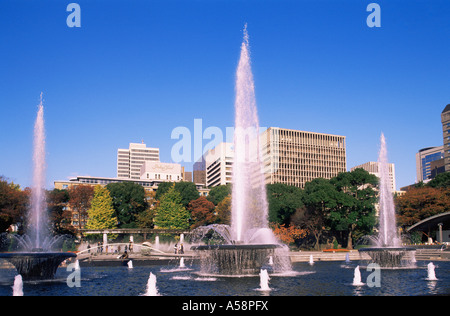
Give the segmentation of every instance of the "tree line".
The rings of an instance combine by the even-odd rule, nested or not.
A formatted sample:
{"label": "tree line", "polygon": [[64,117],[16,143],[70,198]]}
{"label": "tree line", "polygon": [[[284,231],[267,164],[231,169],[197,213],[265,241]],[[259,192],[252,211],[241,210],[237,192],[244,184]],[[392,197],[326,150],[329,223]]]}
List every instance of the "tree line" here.
{"label": "tree line", "polygon": [[[51,230],[56,234],[75,234],[83,227],[89,229],[128,228],[149,228],[194,229],[200,226],[216,223],[223,224],[231,224],[231,186],[220,186],[211,188],[208,197],[200,196],[195,184],[189,182],[161,183],[155,192],[148,192],[140,185],[130,182],[108,184],[104,187],[98,186],[78,185],[65,190],[55,189],[47,192],[47,207],[51,224]],[[269,221],[274,232],[282,241],[302,247],[319,249],[320,244],[337,245],[351,249],[356,241],[364,235],[372,234],[377,225],[375,203],[376,205],[378,178],[361,168],[350,172],[344,172],[331,179],[318,178],[306,183],[304,189],[279,183],[267,185],[267,195],[269,206]],[[444,173],[426,185],[422,184],[395,199],[399,225],[404,228],[437,213],[449,211],[450,201],[450,173]],[[19,233],[27,224],[27,211],[29,207],[30,188],[22,190],[19,186],[0,177],[0,231],[5,232],[12,223],[19,227]]]}

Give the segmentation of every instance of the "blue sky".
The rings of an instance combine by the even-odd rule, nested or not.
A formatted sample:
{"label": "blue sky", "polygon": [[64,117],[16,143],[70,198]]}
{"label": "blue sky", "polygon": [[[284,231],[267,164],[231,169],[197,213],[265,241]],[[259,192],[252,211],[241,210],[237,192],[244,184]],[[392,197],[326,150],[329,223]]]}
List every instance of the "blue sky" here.
{"label": "blue sky", "polygon": [[[145,0],[78,0],[81,10],[81,28],[69,28],[66,24],[68,0],[1,0],[0,8],[0,174],[24,187],[31,184],[33,126],[41,90],[44,94],[47,141],[47,186],[52,189],[54,181],[80,175],[112,177],[116,176],[116,153],[118,148],[127,148],[129,143],[143,140],[149,147],[159,147],[162,161],[171,162],[171,148],[177,141],[170,138],[172,130],[181,125],[193,130],[195,119],[202,119],[203,128],[233,126],[234,80],[244,24],[248,23],[253,70],[261,125],[335,134],[347,136],[347,168],[377,159],[380,133],[386,134],[390,161],[396,164],[397,188],[415,182],[415,152],[424,147],[442,145],[440,113],[450,101],[450,2],[446,0],[376,1],[381,7],[381,28],[369,28],[366,23],[368,1],[360,0]],[[192,169],[192,164],[185,164],[188,171]]]}

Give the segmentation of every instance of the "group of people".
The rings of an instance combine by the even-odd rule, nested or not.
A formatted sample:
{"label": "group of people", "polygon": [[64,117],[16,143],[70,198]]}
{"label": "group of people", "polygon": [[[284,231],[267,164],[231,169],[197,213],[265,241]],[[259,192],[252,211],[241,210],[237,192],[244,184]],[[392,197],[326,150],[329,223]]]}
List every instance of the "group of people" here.
{"label": "group of people", "polygon": [[177,254],[184,254],[184,247],[182,243],[178,246],[178,244],[177,242],[174,246],[174,253]]}
{"label": "group of people", "polygon": [[[106,245],[104,246],[102,242],[98,242],[95,248],[96,248],[96,252],[97,254],[101,254],[105,251],[106,254],[111,253],[121,253],[122,247],[121,245]],[[133,251],[133,244],[131,241],[129,244],[124,246],[124,251],[127,252],[132,253]],[[88,244],[87,248],[89,255],[91,252],[91,248],[92,248],[90,244]]]}

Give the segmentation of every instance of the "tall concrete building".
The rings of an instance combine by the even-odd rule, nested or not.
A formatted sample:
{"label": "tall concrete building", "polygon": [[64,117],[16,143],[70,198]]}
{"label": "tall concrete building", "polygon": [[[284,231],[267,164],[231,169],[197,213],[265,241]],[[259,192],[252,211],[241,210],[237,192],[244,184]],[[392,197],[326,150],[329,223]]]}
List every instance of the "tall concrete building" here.
{"label": "tall concrete building", "polygon": [[443,142],[444,158],[445,172],[449,172],[450,170],[450,104],[448,104],[444,109],[442,113],[441,114],[441,118],[443,133]]}
{"label": "tall concrete building", "polygon": [[432,174],[434,169],[433,163],[444,159],[444,146],[437,147],[430,147],[424,148],[420,150],[416,153],[416,182],[427,182],[433,178]]}
{"label": "tall concrete building", "polygon": [[203,155],[202,156],[198,161],[193,164],[193,182],[197,184],[206,184],[206,162]]}
{"label": "tall concrete building", "polygon": [[234,157],[233,143],[228,143],[222,142],[212,149],[205,153],[204,158],[205,158],[206,172],[206,187],[212,187],[232,183],[232,168]]}
{"label": "tall concrete building", "polygon": [[141,168],[145,161],[153,161],[160,162],[159,153],[159,148],[147,148],[145,143],[130,143],[128,149],[118,149],[117,156],[117,177],[120,178],[136,179],[140,179],[141,175]]}
{"label": "tall concrete building", "polygon": [[261,134],[260,142],[263,158],[266,183],[282,183],[303,188],[305,183],[317,178],[324,178],[329,179],[338,175],[339,173],[347,171],[346,158],[346,143],[345,136],[317,133],[271,127]]}
{"label": "tall concrete building", "polygon": [[[379,166],[378,162],[375,162],[371,161],[361,165],[351,168],[351,172],[352,171],[356,169],[361,168],[372,174],[373,174],[379,178],[380,178],[379,171]],[[392,192],[396,192],[396,187],[395,170],[395,166],[393,163],[389,163],[389,175],[391,190]]]}

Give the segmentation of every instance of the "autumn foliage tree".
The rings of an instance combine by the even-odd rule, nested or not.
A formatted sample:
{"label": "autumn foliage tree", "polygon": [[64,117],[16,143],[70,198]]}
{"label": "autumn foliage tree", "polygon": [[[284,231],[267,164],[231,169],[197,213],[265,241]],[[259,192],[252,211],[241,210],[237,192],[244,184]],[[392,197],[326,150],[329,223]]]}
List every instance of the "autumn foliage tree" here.
{"label": "autumn foliage tree", "polygon": [[29,200],[29,190],[21,190],[19,186],[13,183],[9,183],[7,180],[0,176],[0,233],[6,231],[11,224],[22,222],[24,218],[28,208]]}
{"label": "autumn foliage tree", "polygon": [[68,204],[72,211],[72,212],[76,214],[78,218],[78,229],[81,229],[84,221],[86,221],[87,217],[87,213],[91,206],[91,201],[93,197],[94,193],[94,187],[86,185],[80,185],[78,186],[74,186],[69,188],[69,200]]}
{"label": "autumn foliage tree", "polygon": [[215,211],[217,215],[217,223],[222,224],[231,225],[231,195],[228,195],[220,202],[218,204]]}
{"label": "autumn foliage tree", "polygon": [[218,219],[214,211],[216,206],[211,202],[207,200],[204,196],[200,196],[199,198],[190,202],[187,209],[191,212],[191,218],[193,222],[190,229],[194,229],[200,226],[205,226],[213,223]]}
{"label": "autumn foliage tree", "polygon": [[71,223],[71,213],[66,206],[69,200],[69,194],[67,190],[53,189],[55,190],[47,191],[47,206],[49,214],[49,219],[53,226],[53,230],[55,234],[74,234],[75,230]]}
{"label": "autumn foliage tree", "polygon": [[281,224],[273,223],[272,222],[271,227],[276,237],[282,242],[289,245],[293,243],[297,240],[306,237],[307,233],[307,230],[303,229],[301,229],[293,225],[290,225],[286,227],[285,224]]}
{"label": "autumn foliage tree", "polygon": [[428,217],[450,211],[450,188],[434,188],[429,186],[425,186],[420,188],[415,188],[408,191],[403,195],[396,198],[396,205],[398,214],[397,217],[399,225],[406,227],[410,226]]}

